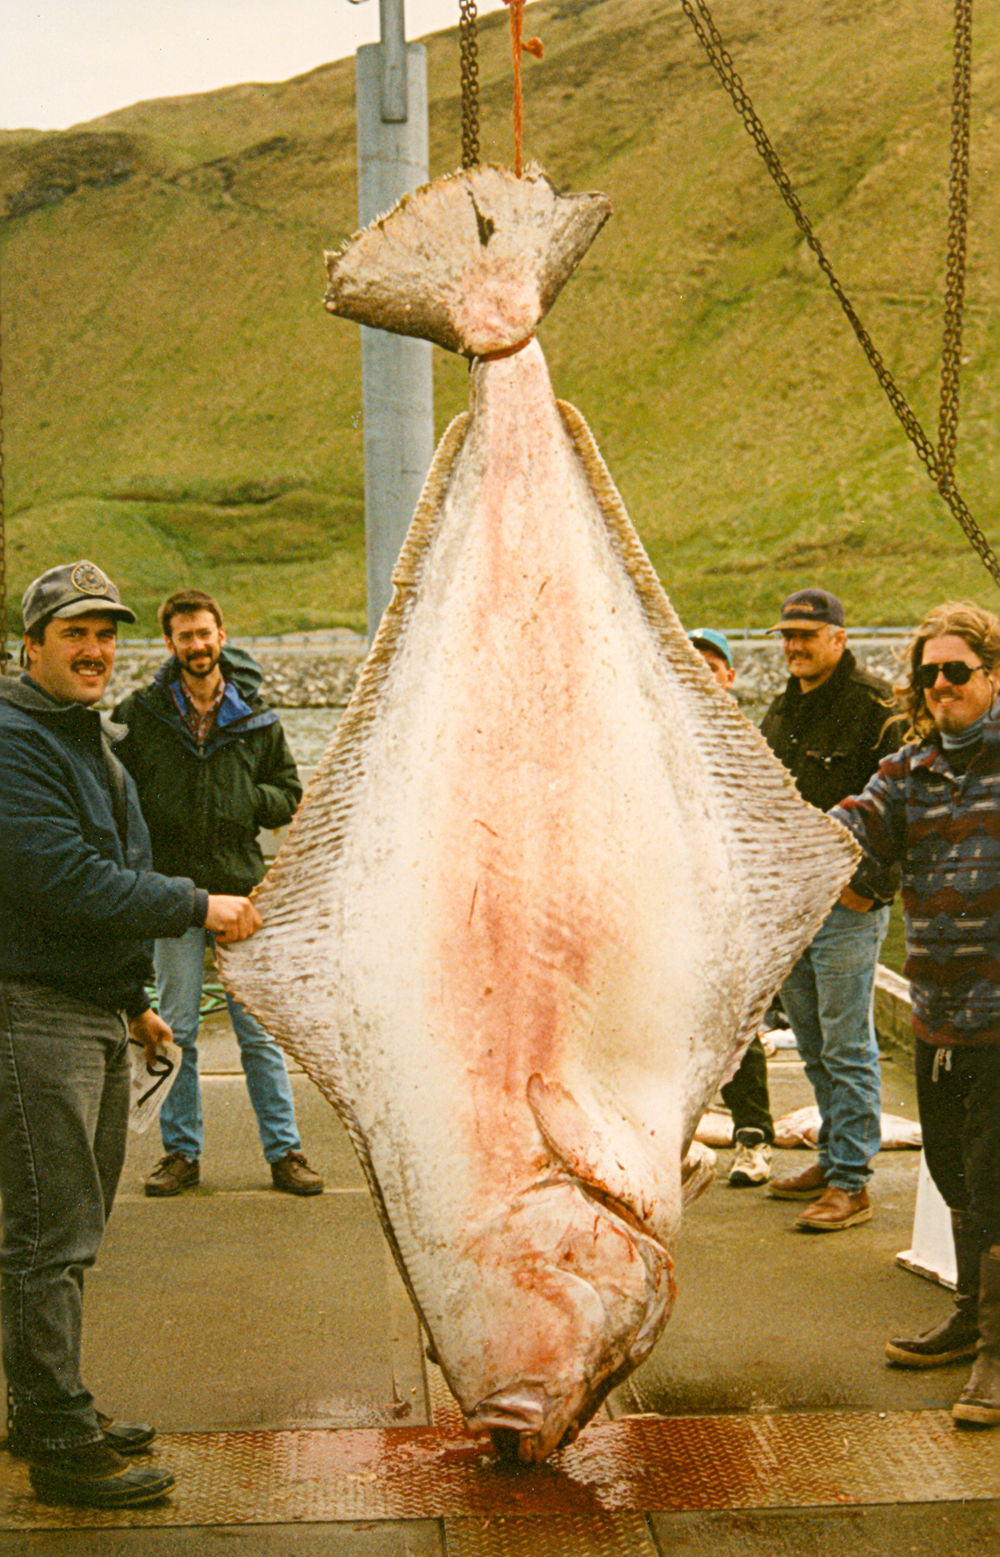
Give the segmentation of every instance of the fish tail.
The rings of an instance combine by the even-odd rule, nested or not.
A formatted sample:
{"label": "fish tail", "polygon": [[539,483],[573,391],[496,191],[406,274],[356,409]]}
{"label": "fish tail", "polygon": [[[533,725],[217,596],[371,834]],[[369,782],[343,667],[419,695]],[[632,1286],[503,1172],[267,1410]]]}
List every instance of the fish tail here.
{"label": "fish tail", "polygon": [[325,254],[329,283],[324,303],[329,311],[371,327],[423,338],[466,356],[482,356],[514,348],[530,337],[610,214],[610,201],[601,193],[560,194],[538,167],[530,166],[520,178],[502,167],[482,165],[441,178],[402,198],[391,211],[351,238],[341,250]]}

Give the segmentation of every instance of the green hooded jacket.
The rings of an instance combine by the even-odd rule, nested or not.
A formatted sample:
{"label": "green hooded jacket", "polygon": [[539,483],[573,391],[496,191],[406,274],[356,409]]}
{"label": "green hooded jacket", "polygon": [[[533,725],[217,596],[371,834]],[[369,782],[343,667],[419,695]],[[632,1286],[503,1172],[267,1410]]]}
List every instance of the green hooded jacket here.
{"label": "green hooded jacket", "polygon": [[180,668],[175,656],[165,663],[149,685],[128,696],[114,709],[114,720],[128,727],[128,734],[115,751],[134,779],[151,840],[154,869],[164,874],[187,876],[211,893],[245,895],[264,877],[266,865],[256,836],[261,828],[279,828],[291,820],[303,793],[297,770],[277,714],[260,700],[261,669],[244,650],[226,645],[219,664],[227,687],[202,751],[182,715],[183,693],[179,685]]}

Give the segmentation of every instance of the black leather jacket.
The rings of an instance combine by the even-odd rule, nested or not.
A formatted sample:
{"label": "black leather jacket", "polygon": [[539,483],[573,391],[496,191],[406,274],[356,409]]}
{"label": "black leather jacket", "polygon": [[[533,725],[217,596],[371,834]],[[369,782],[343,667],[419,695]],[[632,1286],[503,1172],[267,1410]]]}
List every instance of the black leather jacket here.
{"label": "black leather jacket", "polygon": [[890,687],[881,678],[859,668],[853,654],[846,648],[832,675],[819,687],[803,695],[797,679],[790,676],[785,691],[772,702],[761,725],[762,734],[780,761],[789,769],[804,800],[825,811],[864,789],[882,758],[897,750],[903,743],[903,725],[898,715],[894,715]]}

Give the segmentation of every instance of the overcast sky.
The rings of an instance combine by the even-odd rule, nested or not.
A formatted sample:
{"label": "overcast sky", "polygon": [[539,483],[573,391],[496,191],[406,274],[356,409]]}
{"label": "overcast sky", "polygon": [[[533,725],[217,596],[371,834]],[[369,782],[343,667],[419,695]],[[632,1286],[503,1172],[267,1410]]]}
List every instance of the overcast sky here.
{"label": "overcast sky", "polygon": [[[0,54],[0,128],[64,129],[140,101],[197,93],[248,81],[282,81],[378,40],[379,0],[202,0],[2,0],[3,27]],[[459,0],[405,0],[407,37],[415,39],[459,22]],[[478,0],[480,12],[497,9],[504,0]]]}

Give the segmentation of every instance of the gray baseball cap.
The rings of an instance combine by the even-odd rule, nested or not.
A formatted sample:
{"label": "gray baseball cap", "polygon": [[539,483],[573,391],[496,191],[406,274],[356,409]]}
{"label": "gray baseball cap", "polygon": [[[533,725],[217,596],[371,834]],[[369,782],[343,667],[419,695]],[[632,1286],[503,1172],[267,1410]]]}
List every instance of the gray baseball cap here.
{"label": "gray baseball cap", "polygon": [[128,622],[136,622],[135,612],[121,603],[118,589],[102,571],[88,560],[50,568],[28,586],[22,598],[22,612],[24,631],[29,632],[38,625],[55,617],[67,618],[98,611]]}

